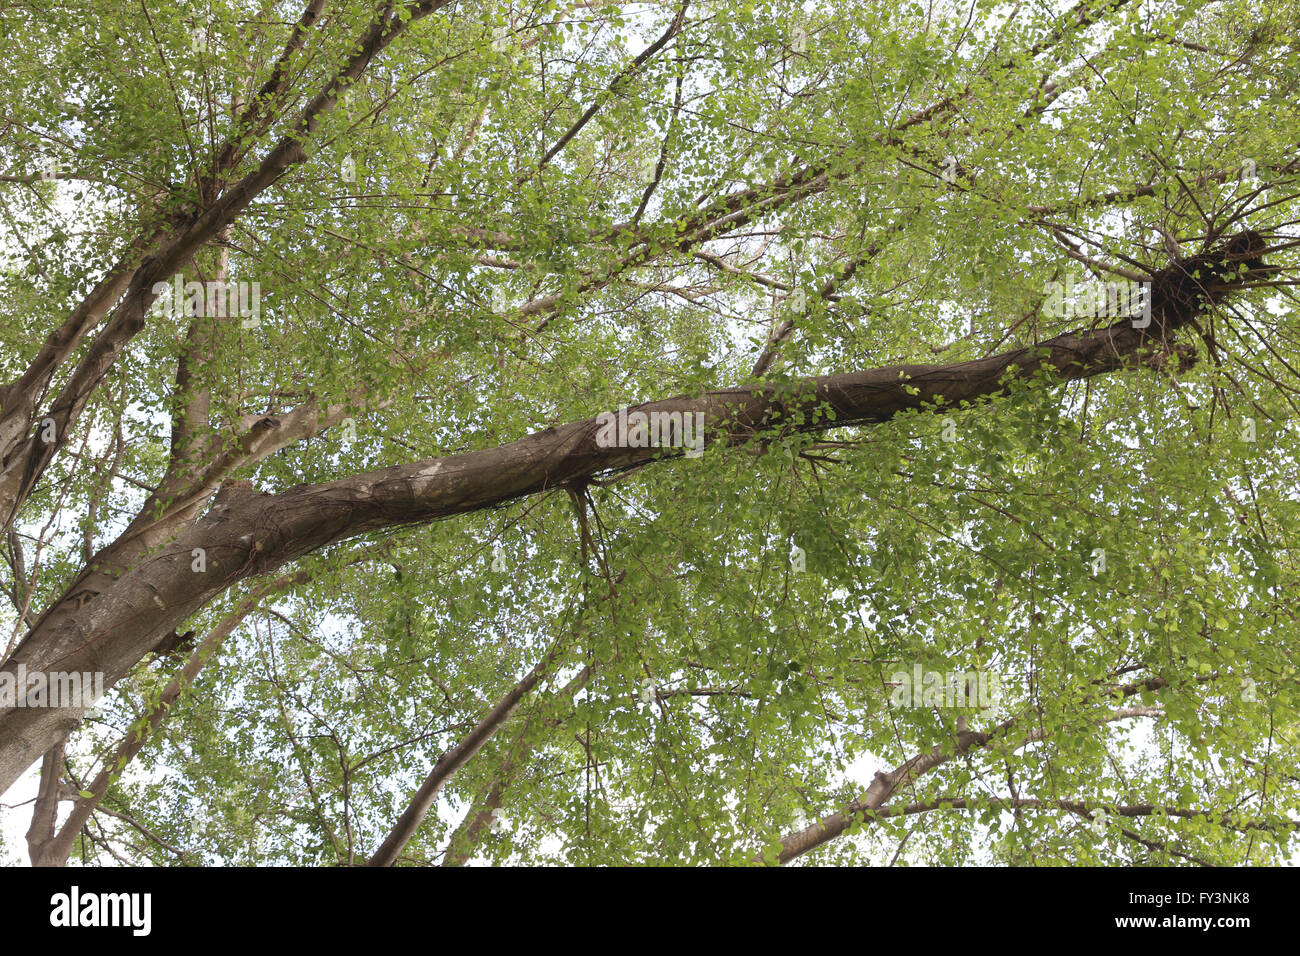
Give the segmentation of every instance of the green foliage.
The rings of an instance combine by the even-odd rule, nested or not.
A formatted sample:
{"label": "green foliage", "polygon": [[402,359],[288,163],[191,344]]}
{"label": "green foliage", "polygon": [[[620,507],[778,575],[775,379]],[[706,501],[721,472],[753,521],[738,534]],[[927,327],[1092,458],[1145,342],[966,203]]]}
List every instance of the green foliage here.
{"label": "green foliage", "polygon": [[[304,558],[311,580],[263,601],[217,653],[103,803],[143,827],[100,821],[137,862],[348,864],[373,853],[435,762],[553,648],[556,661],[515,713],[449,783],[402,859],[435,862],[498,790],[503,826],[481,830],[467,853],[481,863],[663,864],[774,861],[779,838],[861,797],[876,773],[1008,720],[1013,730],[899,787],[889,807],[936,803],[934,810],[863,818],[809,860],[926,863],[1080,864],[1281,863],[1294,854],[1289,828],[1232,829],[1218,815],[1277,822],[1300,815],[1300,684],[1294,662],[1300,518],[1294,358],[1300,327],[1289,290],[1248,288],[1206,318],[1192,370],[1132,368],[1068,386],[1026,379],[990,403],[905,412],[884,423],[773,435],[611,476],[574,497],[561,490],[421,527],[380,531]],[[260,284],[261,325],[221,324],[191,387],[211,392],[211,430],[233,441],[244,416],[285,415],[310,397],[355,409],[355,439],[333,427],[242,472],[266,492],[487,447],[630,403],[742,384],[782,320],[794,323],[767,378],[777,389],[810,376],[903,364],[965,361],[1040,341],[1082,323],[1042,312],[1045,282],[1083,273],[1053,230],[1095,259],[1163,268],[1165,232],[1199,250],[1213,219],[1285,238],[1298,206],[1284,164],[1297,143],[1295,3],[1130,3],[1081,28],[1061,12],[981,0],[947,12],[917,4],[744,2],[688,7],[685,28],[636,72],[624,67],[668,28],[678,7],[547,3],[461,3],[411,25],[305,138],[308,157],[257,197],[223,240],[231,280]],[[209,199],[197,188],[221,141],[239,142],[243,158],[221,187],[254,168],[353,49],[375,10],[370,2],[333,3],[299,56],[268,133],[236,128],[229,101],[256,95],[300,11],[291,4],[76,5],[38,0],[0,16],[15,69],[0,76],[0,170],[20,179],[54,156],[75,180],[2,184],[0,374],[10,382],[134,237]],[[131,519],[166,471],[185,318],[156,315],[125,350],[21,516],[31,590],[14,592],[38,614]],[[72,764],[86,781],[176,667],[151,655],[72,740]],[[891,707],[897,672],[996,674],[1003,694],[993,708]],[[682,233],[703,208],[816,166],[825,188],[757,209],[709,237]],[[1097,828],[1056,802],[1199,809],[1214,818],[1149,815]],[[187,624],[203,635],[247,595],[238,587]],[[538,163],[599,96],[603,107],[550,163]],[[1277,185],[1252,199],[1236,171],[1248,159]],[[1013,812],[986,803],[1016,795],[1053,805]],[[1097,198],[1147,183],[1151,189],[1119,204]],[[907,118],[948,98],[958,107],[912,123]],[[1159,679],[1164,687],[1123,696],[1124,684]],[[201,277],[217,268],[210,248],[193,265]]]}

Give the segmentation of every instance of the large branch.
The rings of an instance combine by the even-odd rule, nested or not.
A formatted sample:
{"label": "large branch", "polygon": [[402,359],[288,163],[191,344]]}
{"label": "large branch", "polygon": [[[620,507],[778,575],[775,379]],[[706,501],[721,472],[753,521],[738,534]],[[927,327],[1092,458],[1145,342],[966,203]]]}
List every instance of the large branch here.
{"label": "large branch", "polygon": [[[172,222],[178,233],[168,242],[157,233],[137,243],[136,253],[159,251],[136,270],[124,263],[111,274],[55,334],[28,374],[0,394],[0,530],[9,525],[121,350],[142,328],[155,298],[150,291],[155,283],[169,278],[175,269],[235,218],[256,196],[306,156],[303,140],[317,128],[321,119],[382,50],[414,22],[442,8],[449,0],[419,0],[404,7],[405,16],[392,14],[392,5],[385,5],[344,66],[304,109],[291,133],[267,155],[257,169],[229,189],[193,219]],[[676,243],[685,250],[752,220],[754,216],[824,190],[832,181],[846,177],[856,163],[832,171],[830,164],[807,166],[767,186],[732,193],[673,226]],[[60,362],[119,297],[126,296],[42,421],[52,421],[54,441],[45,441],[49,429],[30,435],[38,397]],[[320,4],[310,0],[270,78],[241,118],[241,125],[262,133],[266,129],[268,103],[284,92],[287,65],[320,13]],[[1074,30],[1087,27],[1128,0],[1082,0],[1063,16],[1058,27],[1028,51],[1031,58],[1051,50]],[[888,134],[875,137],[878,143],[902,145],[898,133],[956,112],[970,88],[913,113]],[[584,283],[582,289],[600,288],[621,271],[652,258],[652,247],[631,253],[608,274]],[[235,161],[238,151],[232,142],[224,143],[206,184],[211,185]],[[525,306],[524,315],[552,312],[560,304],[560,296],[551,296]],[[1019,62],[1013,56],[997,64],[996,69],[1011,70]],[[633,248],[647,241],[652,232],[633,239]],[[626,224],[613,230],[616,237],[632,226]],[[680,25],[680,13],[669,33]]]}
{"label": "large branch", "polygon": [[[917,754],[891,771],[877,773],[864,795],[806,828],[789,834],[781,839],[776,861],[782,865],[848,832],[855,823],[881,811],[894,794],[923,775],[955,759],[1004,739],[1021,721],[1017,718],[1010,718],[985,732],[962,731],[957,734],[954,746],[945,749],[937,745],[930,751]],[[1148,715],[1145,708],[1117,710],[1103,718],[1103,722]],[[1030,733],[1015,746],[1017,750],[1046,736],[1041,729]]]}
{"label": "large branch", "polygon": [[588,108],[578,119],[543,156],[538,164],[538,170],[543,169],[590,121],[599,111],[609,98],[615,95],[621,83],[634,77],[645,63],[658,53],[678,32],[682,25],[689,0],[685,0],[665,32],[653,43],[621,70],[610,82],[605,90],[598,94]]}
{"label": "large branch", "polygon": [[[12,415],[6,405],[0,424],[0,530],[8,526],[52,458],[63,445],[90,398],[127,343],[145,327],[147,315],[159,296],[152,290],[157,283],[169,281],[173,274],[292,166],[307,159],[305,142],[347,89],[361,77],[374,58],[413,23],[445,6],[450,0],[423,0],[405,7],[405,16],[393,14],[390,6],[385,6],[341,69],[303,110],[291,130],[262,160],[259,165],[192,218],[178,222],[174,234],[162,240],[152,237],[137,244],[141,250],[156,250],[132,272],[117,267],[53,337],[25,377],[3,395],[6,402],[22,398]],[[51,424],[27,435],[34,417],[36,384],[47,383],[57,365],[119,296],[121,300],[42,419]]]}
{"label": "large branch", "polygon": [[[573,629],[557,639],[543,659],[510,690],[456,747],[442,754],[406,809],[381,845],[368,862],[367,866],[391,866],[397,861],[403,849],[417,831],[436,797],[448,780],[476,754],[504,725],[527,695],[561,655],[567,643],[565,639],[577,639],[578,631]],[[560,694],[570,694],[585,684],[594,667],[589,662]],[[615,595],[617,585],[625,576],[620,572],[612,581],[609,591],[600,595],[598,599],[603,601]],[[578,611],[580,616],[586,613],[586,598]]]}
{"label": "large branch", "polygon": [[[299,486],[274,496],[228,487],[207,513],[100,591],[86,594],[79,605],[44,617],[13,653],[3,669],[102,671],[107,687],[121,678],[165,635],[215,596],[242,579],[265,573],[330,544],[365,533],[472,512],[658,459],[682,455],[683,448],[604,447],[598,440],[602,422],[592,418],[536,433],[494,448],[383,469],[324,484]],[[988,358],[944,365],[903,365],[811,379],[785,386],[762,384],[643,404],[632,411],[700,416],[714,444],[768,439],[779,430],[823,431],[850,424],[882,422],[905,410],[932,410],[1004,393],[1013,381],[1044,373],[1057,382],[1090,378],[1141,360],[1143,349],[1163,345],[1204,309],[1250,277],[1236,274],[1239,263],[1256,262],[1265,247],[1259,235],[1243,232],[1212,252],[1176,262],[1152,276],[1150,325],[1139,329],[1128,318],[1106,328],[1078,330]],[[85,708],[14,708],[0,714],[0,792],[76,723]],[[195,574],[190,563],[201,548],[207,570]]]}
{"label": "large branch", "polygon": [[162,234],[156,233],[137,239],[126,253],[96,285],[86,297],[47,338],[22,375],[12,382],[0,388],[0,462],[4,462],[30,429],[38,403],[48,387],[55,373],[82,342],[87,332],[97,324],[127,290],[140,260],[157,249]]}
{"label": "large branch", "polygon": [[[284,49],[275,63],[270,76],[253,97],[236,121],[236,133],[246,137],[266,132],[275,117],[274,107],[290,88],[288,68],[293,59],[304,47],[309,29],[315,26],[325,5],[325,0],[308,0],[306,7],[293,29]],[[231,136],[219,149],[209,181],[214,181],[223,173],[237,165],[240,152],[239,139]]]}
{"label": "large branch", "polygon": [[441,755],[410,803],[381,845],[367,862],[368,867],[393,866],[406,845],[415,834],[444,784],[481,749],[507,720],[545,673],[559,648],[559,644],[513,687],[478,723],[459,744]]}
{"label": "large branch", "polygon": [[25,838],[34,861],[55,838],[59,799],[62,792],[65,749],[66,740],[60,740],[43,757],[41,779],[30,826]]}
{"label": "large branch", "polygon": [[1182,819],[1202,819],[1210,821],[1226,829],[1242,832],[1263,830],[1300,829],[1300,820],[1281,818],[1275,820],[1257,819],[1210,809],[1196,809],[1148,803],[1138,804],[1109,804],[1099,801],[1029,798],[969,798],[955,797],[886,807],[863,813],[861,819],[865,822],[946,810],[1060,810],[1092,818],[1100,811],[1107,816],[1131,818],[1158,816]]}
{"label": "large branch", "polygon": [[[790,833],[781,839],[776,858],[777,863],[782,865],[848,832],[854,823],[881,811],[896,792],[922,775],[972,751],[986,748],[995,743],[1006,739],[1024,722],[1020,716],[1013,716],[984,731],[959,730],[952,747],[945,749],[937,745],[930,751],[917,754],[892,771],[877,773],[865,794],[801,830]],[[1171,685],[1165,677],[1153,677],[1112,688],[1108,696],[1112,699],[1124,699],[1146,692],[1155,692]],[[1158,712],[1146,707],[1118,708],[1102,716],[1098,722],[1104,723],[1142,716],[1157,716]],[[1045,729],[1040,727],[1027,733],[1012,749],[1017,750],[1047,737]],[[1217,680],[1217,674],[1195,676],[1196,684]],[[1080,702],[1085,705],[1094,701],[1090,695]],[[754,862],[765,862],[763,855],[759,854]]]}
{"label": "large branch", "polygon": [[[151,229],[133,241],[127,252],[46,340],[23,374],[10,384],[0,387],[0,460],[8,457],[18,440],[31,426],[37,402],[57,370],[128,289],[141,259],[157,251],[169,231],[183,227],[185,219],[176,217]],[[241,117],[237,126],[246,132],[255,128],[264,133],[263,121],[270,101],[282,94],[287,82],[285,68],[288,61],[302,46],[307,29],[315,24],[325,0],[309,0],[308,5],[267,82]],[[228,140],[219,151],[211,179],[230,168],[238,152],[236,141]]]}
{"label": "large branch", "polygon": [[[521,763],[535,745],[529,741],[530,722],[525,720],[508,745],[503,748],[506,758],[498,766],[491,781],[481,799],[473,805],[449,838],[443,857],[443,866],[463,866],[468,860],[472,851],[482,836],[491,826],[508,790],[518,778]],[[561,703],[571,704],[574,695],[587,684],[596,669],[594,663],[589,663],[552,697],[551,706]],[[563,724],[568,715],[564,713],[547,717],[543,725],[545,730],[550,730]]]}

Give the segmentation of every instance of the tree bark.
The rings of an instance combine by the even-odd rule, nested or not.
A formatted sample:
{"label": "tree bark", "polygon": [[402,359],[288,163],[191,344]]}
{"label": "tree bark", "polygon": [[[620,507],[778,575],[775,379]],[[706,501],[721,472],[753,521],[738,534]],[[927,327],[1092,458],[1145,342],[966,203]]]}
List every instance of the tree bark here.
{"label": "tree bark", "polygon": [[[218,594],[241,580],[267,573],[320,548],[365,533],[472,512],[578,482],[601,473],[680,455],[683,449],[604,447],[597,443],[598,421],[592,417],[492,448],[373,471],[329,483],[301,486],[273,495],[226,485],[202,518],[154,530],[92,581],[78,583],[40,619],[5,664],[3,670],[103,672],[106,688],[120,680],[161,639]],[[1135,328],[1130,318],[1099,329],[1082,329],[983,359],[942,365],[901,365],[810,379],[780,388],[766,383],[641,404],[636,412],[703,413],[709,441],[730,444],[769,439],[776,430],[815,432],[855,424],[885,422],[904,410],[935,410],[1004,393],[1012,381],[1047,372],[1057,382],[1085,379],[1142,361],[1146,350],[1171,347],[1176,332],[1246,279],[1236,268],[1247,260],[1256,265],[1266,246],[1256,233],[1241,233],[1211,252],[1176,262],[1152,276],[1152,320],[1146,328]],[[14,708],[0,713],[0,792],[76,725],[85,708]],[[206,555],[206,572],[190,569],[197,548]]]}

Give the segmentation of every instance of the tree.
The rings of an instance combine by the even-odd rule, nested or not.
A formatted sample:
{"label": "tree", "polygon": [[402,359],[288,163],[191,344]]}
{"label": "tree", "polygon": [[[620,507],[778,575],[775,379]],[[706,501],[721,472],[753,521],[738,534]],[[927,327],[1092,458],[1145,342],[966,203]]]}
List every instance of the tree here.
{"label": "tree", "polygon": [[[980,0],[966,4],[655,3],[308,0],[305,8],[224,0],[164,7],[30,2],[3,15],[14,73],[4,76],[0,192],[6,255],[0,386],[0,501],[12,618],[0,681],[0,790],[41,764],[27,847],[36,864],[108,858],[157,863],[780,862],[811,860],[1270,864],[1288,857],[1300,813],[1294,594],[1298,521],[1294,283],[1297,209],[1296,5],[1090,0],[1044,9]],[[109,693],[97,702],[54,694],[55,681],[100,674]]]}

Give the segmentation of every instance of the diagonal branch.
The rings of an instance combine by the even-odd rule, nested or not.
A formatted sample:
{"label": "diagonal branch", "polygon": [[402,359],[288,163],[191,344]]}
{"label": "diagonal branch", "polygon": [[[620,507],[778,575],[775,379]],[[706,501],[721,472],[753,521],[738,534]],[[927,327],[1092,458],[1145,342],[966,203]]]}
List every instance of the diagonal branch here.
{"label": "diagonal branch", "polygon": [[366,865],[374,867],[391,866],[396,862],[402,850],[418,830],[438,794],[448,779],[470,760],[510,717],[523,699],[543,676],[562,648],[558,641],[549,653],[522,678],[479,722],[458,745],[442,754],[402,815]]}
{"label": "diagonal branch", "polygon": [[599,93],[585,112],[581,116],[542,157],[537,167],[538,171],[545,168],[549,163],[590,121],[599,111],[608,99],[615,94],[620,84],[635,76],[642,66],[658,53],[679,31],[683,23],[689,0],[685,0],[665,32],[613,78],[606,89]]}
{"label": "diagonal branch", "polygon": [[[548,429],[493,448],[378,470],[323,484],[302,486],[274,495],[249,492],[218,495],[209,511],[99,590],[90,589],[75,602],[53,608],[24,639],[3,666],[6,671],[24,663],[29,672],[56,667],[103,671],[106,687],[122,678],[164,635],[215,596],[240,580],[275,570],[322,547],[361,534],[478,511],[596,476],[683,454],[686,448],[620,446],[611,416]],[[1144,350],[1169,345],[1179,329],[1251,275],[1237,272],[1239,264],[1257,261],[1264,242],[1256,233],[1242,233],[1211,252],[1176,262],[1152,275],[1150,325],[1137,329],[1129,318],[1101,329],[1082,329],[990,357],[945,365],[902,365],[778,384],[763,383],[643,404],[632,411],[677,417],[679,445],[686,414],[705,424],[708,439],[729,444],[771,440],[779,432],[820,432],[851,424],[883,422],[906,410],[932,410],[1006,393],[1013,382],[1041,374],[1056,382],[1081,380],[1142,362]],[[84,708],[14,708],[0,714],[0,738],[11,742],[0,751],[0,788],[6,787],[78,720]],[[189,572],[193,549],[205,551],[208,571],[200,576]]]}
{"label": "diagonal branch", "polygon": [[[385,6],[345,64],[304,109],[292,129],[251,172],[191,218],[175,221],[175,233],[169,238],[152,237],[137,241],[132,252],[142,256],[152,251],[134,271],[124,265],[112,271],[53,336],[37,362],[20,381],[0,394],[5,417],[0,420],[0,529],[7,528],[55,453],[61,448],[91,396],[128,342],[144,328],[149,311],[159,296],[152,289],[163,282],[235,219],[256,197],[307,156],[305,142],[344,93],[363,74],[374,58],[416,21],[442,8],[451,0],[421,0],[406,7],[403,15],[394,15],[390,4]],[[33,420],[38,386],[44,388],[60,362],[119,297],[121,301],[43,418],[51,426],[23,439]],[[15,408],[9,407],[15,396],[19,399]]]}

